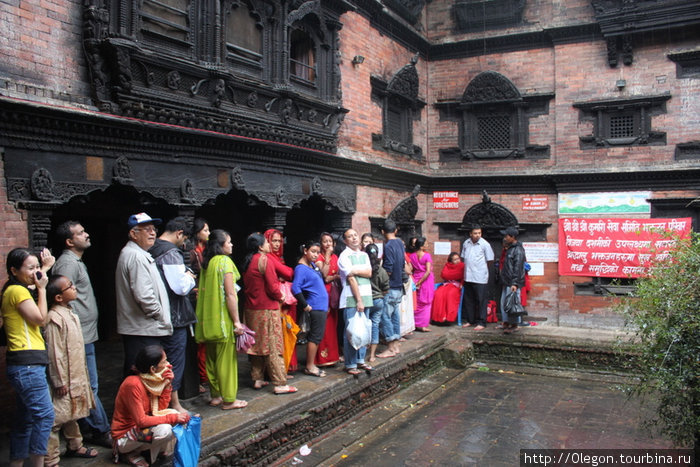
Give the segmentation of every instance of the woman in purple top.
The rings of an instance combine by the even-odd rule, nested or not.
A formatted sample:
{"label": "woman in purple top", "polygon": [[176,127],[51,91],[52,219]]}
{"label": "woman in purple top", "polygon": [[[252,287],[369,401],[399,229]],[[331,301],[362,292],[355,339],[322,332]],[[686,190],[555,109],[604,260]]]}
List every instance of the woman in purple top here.
{"label": "woman in purple top", "polygon": [[412,252],[409,257],[413,270],[413,279],[415,283],[416,291],[416,302],[414,311],[416,330],[423,332],[430,332],[429,326],[431,311],[431,307],[434,296],[434,278],[432,270],[432,260],[431,256],[427,251],[427,243],[425,237],[419,237],[410,245]]}
{"label": "woman in purple top", "polygon": [[315,365],[315,359],[319,344],[323,338],[326,325],[326,316],[329,301],[323,277],[316,263],[320,252],[320,243],[316,241],[310,241],[301,246],[302,256],[294,271],[294,277],[291,289],[298,302],[298,310],[303,310],[308,313],[309,327],[307,338],[307,355],[304,373],[311,376],[323,377],[327,374]]}

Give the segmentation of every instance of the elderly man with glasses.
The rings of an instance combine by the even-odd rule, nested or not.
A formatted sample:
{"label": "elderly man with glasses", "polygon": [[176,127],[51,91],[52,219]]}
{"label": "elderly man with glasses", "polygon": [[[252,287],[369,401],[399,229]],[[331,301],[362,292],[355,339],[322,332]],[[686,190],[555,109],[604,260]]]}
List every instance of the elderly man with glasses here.
{"label": "elderly man with glasses", "polygon": [[115,287],[117,310],[117,332],[122,336],[124,348],[124,376],[129,375],[136,355],[142,348],[151,345],[162,345],[162,340],[172,335],[173,331],[168,293],[154,259],[148,251],[154,245],[157,234],[156,227],[162,220],[151,218],[147,213],[138,213],[129,217],[127,224],[128,228],[128,241],[121,251],[117,265],[115,280]]}

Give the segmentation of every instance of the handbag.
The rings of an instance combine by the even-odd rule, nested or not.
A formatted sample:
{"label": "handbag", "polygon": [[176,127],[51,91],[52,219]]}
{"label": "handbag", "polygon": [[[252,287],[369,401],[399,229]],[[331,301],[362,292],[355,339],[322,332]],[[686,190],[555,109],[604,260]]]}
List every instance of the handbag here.
{"label": "handbag", "polygon": [[332,280],[331,284],[329,296],[329,309],[338,309],[342,290],[342,286],[339,279],[337,279],[333,281]]}
{"label": "handbag", "polygon": [[178,424],[173,427],[173,433],[177,441],[174,453],[174,465],[177,467],[193,467],[197,465],[199,459],[201,444],[201,417],[192,416],[187,424]]}
{"label": "handbag", "polygon": [[247,352],[255,343],[255,337],[256,333],[249,328],[243,323],[244,333],[236,336],[236,348],[238,352]]}
{"label": "handbag", "polygon": [[284,294],[284,299],[283,304],[290,306],[296,306],[298,302],[296,298],[293,294],[291,289],[292,285],[291,282],[285,281],[280,281],[280,287]]}
{"label": "handbag", "polygon": [[371,343],[371,337],[372,323],[365,313],[356,312],[354,316],[349,319],[346,332],[348,341],[352,347],[356,350],[368,345]]}
{"label": "handbag", "polygon": [[516,292],[509,291],[506,296],[504,305],[504,309],[506,313],[510,316],[519,316],[528,315],[521,303],[520,298]]}

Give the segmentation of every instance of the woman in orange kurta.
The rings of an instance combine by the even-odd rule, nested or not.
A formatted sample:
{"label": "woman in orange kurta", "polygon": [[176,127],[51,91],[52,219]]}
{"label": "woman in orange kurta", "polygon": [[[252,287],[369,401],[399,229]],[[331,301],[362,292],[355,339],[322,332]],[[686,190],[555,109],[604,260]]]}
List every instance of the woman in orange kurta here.
{"label": "woman in orange kurta", "polygon": [[462,281],[464,276],[464,263],[462,262],[458,253],[452,252],[448,258],[448,261],[443,268],[441,274],[443,282],[435,292],[431,314],[431,321],[439,323],[450,322],[456,322],[459,305],[462,285]]}

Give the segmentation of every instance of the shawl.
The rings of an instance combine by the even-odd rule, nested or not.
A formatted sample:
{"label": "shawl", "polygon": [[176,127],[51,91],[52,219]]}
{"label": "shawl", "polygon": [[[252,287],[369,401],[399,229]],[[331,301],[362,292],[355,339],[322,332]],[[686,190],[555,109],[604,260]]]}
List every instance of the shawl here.
{"label": "shawl", "polygon": [[163,410],[159,410],[159,398],[169,381],[163,377],[163,373],[171,368],[167,367],[158,373],[140,373],[139,376],[150,396],[151,410],[153,416],[159,416],[178,413],[178,410],[167,408]]}
{"label": "shawl", "polygon": [[462,261],[456,264],[449,262],[447,262],[444,266],[441,272],[441,276],[444,281],[459,281],[461,282],[464,276],[464,271],[465,265]]}
{"label": "shawl", "polygon": [[[284,245],[284,241],[281,242],[279,250],[275,252],[271,250],[269,255],[275,256],[282,264],[286,264],[285,263],[283,256]],[[282,239],[284,238],[282,234],[283,233],[276,229],[268,229],[264,234],[264,236],[271,244],[272,238],[275,234],[279,234]]]}

